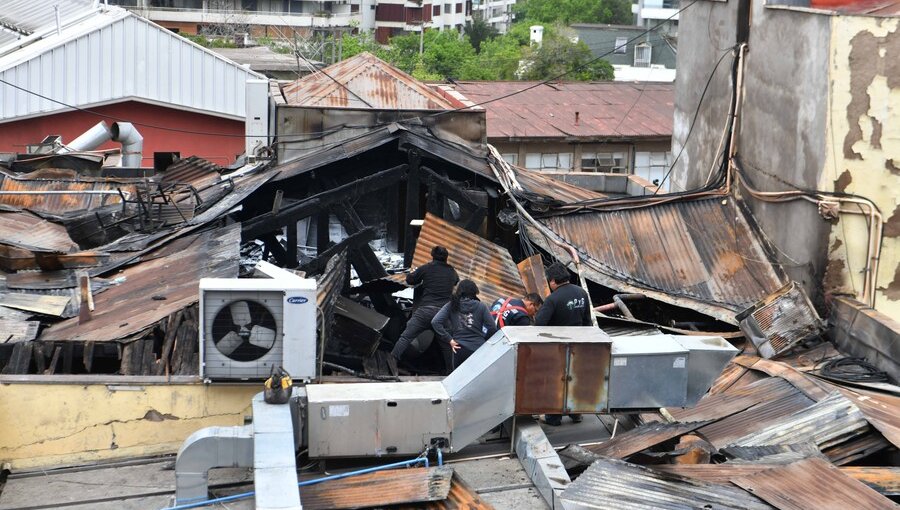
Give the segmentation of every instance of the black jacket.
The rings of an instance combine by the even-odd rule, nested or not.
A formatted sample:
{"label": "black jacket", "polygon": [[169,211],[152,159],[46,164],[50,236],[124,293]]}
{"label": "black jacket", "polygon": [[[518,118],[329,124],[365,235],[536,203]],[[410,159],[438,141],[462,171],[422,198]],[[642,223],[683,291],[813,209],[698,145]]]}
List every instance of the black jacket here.
{"label": "black jacket", "polygon": [[432,326],[437,334],[448,340],[452,339],[471,351],[475,351],[489,338],[495,333],[497,329],[493,319],[486,305],[476,299],[461,299],[460,304],[460,310],[456,312],[451,311],[451,303],[446,303],[432,320]]}
{"label": "black jacket", "polygon": [[421,307],[432,306],[440,307],[449,302],[454,285],[460,280],[454,268],[446,263],[433,260],[407,275],[406,282],[411,285],[421,284],[422,295],[417,305]]}
{"label": "black jacket", "polygon": [[581,287],[571,284],[564,284],[553,291],[538,311],[535,318],[535,325],[542,326],[592,326],[588,298],[586,293]]}

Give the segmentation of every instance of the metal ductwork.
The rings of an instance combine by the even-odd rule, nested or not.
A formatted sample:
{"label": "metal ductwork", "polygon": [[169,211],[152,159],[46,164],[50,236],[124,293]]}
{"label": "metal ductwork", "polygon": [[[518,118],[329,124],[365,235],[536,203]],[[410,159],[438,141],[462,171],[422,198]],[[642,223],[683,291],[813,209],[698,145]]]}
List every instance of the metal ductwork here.
{"label": "metal ductwork", "polygon": [[[298,495],[293,460],[294,449],[305,445],[311,458],[358,457],[418,454],[427,449],[457,452],[512,416],[547,414],[596,414],[614,412],[636,413],[663,407],[687,407],[695,404],[738,351],[721,337],[654,335],[611,338],[597,327],[504,327],[442,381],[340,384],[310,384],[296,390],[290,406],[266,405],[258,394],[253,400],[257,508],[286,508],[260,504],[270,498]],[[517,448],[532,468],[548,472],[547,479],[554,479],[555,454],[536,455],[546,449],[546,440],[535,423]],[[560,487],[550,483],[542,493],[553,502]],[[193,435],[179,454],[179,464],[188,444],[196,440]],[[197,469],[215,466],[205,461]],[[179,502],[183,491],[179,477]],[[188,479],[194,484],[199,474]]]}
{"label": "metal ductwork", "polygon": [[180,503],[205,500],[208,496],[208,471],[213,468],[230,467],[252,467],[254,460],[254,437],[252,425],[242,427],[210,427],[199,430],[187,438],[178,453],[176,463],[176,500]]}
{"label": "metal ductwork", "polygon": [[101,121],[69,143],[59,151],[63,153],[68,152],[73,152],[90,151],[95,149],[104,143],[111,140],[113,135],[105,121]]}
{"label": "metal ductwork", "polygon": [[117,122],[112,125],[111,131],[113,140],[122,144],[122,166],[129,168],[140,168],[142,161],[143,137],[131,123],[125,122]]}
{"label": "metal ductwork", "polygon": [[71,142],[62,147],[58,152],[62,153],[88,151],[94,150],[108,141],[115,141],[122,144],[122,161],[121,166],[131,168],[140,168],[142,161],[143,137],[131,123],[125,122],[114,122],[110,128],[105,121],[101,121]]}

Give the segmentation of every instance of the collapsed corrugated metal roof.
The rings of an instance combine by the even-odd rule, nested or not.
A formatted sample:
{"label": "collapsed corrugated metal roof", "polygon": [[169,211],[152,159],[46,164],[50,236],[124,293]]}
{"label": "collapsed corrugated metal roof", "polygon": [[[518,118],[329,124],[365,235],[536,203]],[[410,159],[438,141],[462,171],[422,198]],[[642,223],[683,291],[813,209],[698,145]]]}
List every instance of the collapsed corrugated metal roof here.
{"label": "collapsed corrugated metal roof", "polygon": [[692,508],[741,509],[767,509],[771,507],[744,491],[732,486],[714,484],[658,472],[645,467],[614,459],[602,459],[596,461],[562,493],[561,499],[565,507],[586,509],[590,508],[643,509],[649,508],[682,510]]}
{"label": "collapsed corrugated metal roof", "polygon": [[[623,292],[639,292],[660,301],[695,309],[728,323],[737,324],[735,314],[783,286],[783,278],[771,263],[747,216],[732,198],[723,196],[654,204],[643,207],[546,217],[538,221],[578,250],[588,279]],[[561,260],[570,261],[568,253],[529,225],[527,231],[532,242],[551,252]]]}
{"label": "collapsed corrugated metal roof", "polygon": [[59,215],[70,212],[91,210],[105,205],[122,203],[120,192],[132,196],[136,190],[135,181],[89,178],[79,177],[75,179],[34,178],[20,177],[0,172],[0,203],[37,212]]}
{"label": "collapsed corrugated metal roof", "polygon": [[80,323],[78,319],[71,319],[52,326],[42,333],[39,341],[116,341],[140,332],[173,313],[197,301],[199,279],[205,277],[236,278],[238,274],[240,224],[232,224],[225,227],[185,236],[146,254],[144,260],[116,274],[116,278],[125,278],[123,282],[94,297],[95,309],[88,322]]}
{"label": "collapsed corrugated metal roof", "polygon": [[454,105],[449,99],[405,73],[367,52],[364,52],[302,78],[282,88],[283,97],[290,106],[328,107],[344,107],[395,110],[449,110],[462,105]]}
{"label": "collapsed corrugated metal roof", "polygon": [[468,278],[476,282],[480,291],[480,300],[489,304],[500,297],[516,297],[524,295],[525,291],[517,266],[507,250],[476,235],[428,213],[418,238],[413,259],[413,266],[421,266],[431,261],[431,249],[438,244],[447,248],[449,252],[448,263],[455,268],[461,279]]}

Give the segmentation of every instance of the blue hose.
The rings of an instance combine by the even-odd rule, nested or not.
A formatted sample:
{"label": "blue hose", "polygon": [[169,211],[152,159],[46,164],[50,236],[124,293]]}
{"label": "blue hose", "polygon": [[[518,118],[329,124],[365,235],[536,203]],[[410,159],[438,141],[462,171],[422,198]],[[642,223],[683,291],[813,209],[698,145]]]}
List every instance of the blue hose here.
{"label": "blue hose", "polygon": [[437,453],[438,465],[439,466],[443,466],[442,451],[440,447],[436,448]]}
{"label": "blue hose", "polygon": [[[297,483],[298,487],[308,486],[328,481],[346,478],[392,468],[409,466],[420,463],[424,463],[428,468],[428,461],[427,457],[418,457],[414,459],[348,472],[305,481]],[[207,500],[192,502],[165,508],[164,510],[185,510],[213,504],[229,502],[246,498],[256,495],[254,490],[249,492],[241,493]],[[442,462],[439,451],[439,462]]]}

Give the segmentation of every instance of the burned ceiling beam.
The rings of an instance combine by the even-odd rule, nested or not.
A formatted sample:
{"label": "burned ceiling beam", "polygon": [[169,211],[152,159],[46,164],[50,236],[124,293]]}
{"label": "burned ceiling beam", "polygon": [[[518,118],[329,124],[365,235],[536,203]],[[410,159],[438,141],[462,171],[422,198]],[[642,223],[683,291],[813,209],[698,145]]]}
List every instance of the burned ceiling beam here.
{"label": "burned ceiling beam", "polygon": [[477,200],[484,197],[473,197],[471,193],[461,187],[459,183],[455,182],[448,178],[441,175],[429,167],[423,166],[421,168],[426,178],[426,182],[432,183],[439,189],[441,194],[456,202],[461,206],[466,206],[471,209],[476,210],[486,206],[483,200]]}
{"label": "burned ceiling beam", "polygon": [[329,205],[345,200],[357,198],[392,185],[401,180],[405,173],[407,165],[403,164],[353,181],[314,195],[293,204],[282,206],[277,213],[268,212],[242,222],[242,237],[245,241],[257,238],[267,233],[273,232],[318,212]]}
{"label": "burned ceiling beam", "polygon": [[320,273],[326,266],[329,259],[338,253],[345,249],[353,249],[369,242],[375,237],[375,229],[370,226],[348,237],[321,253],[316,258],[300,267],[308,275],[312,275]]}

